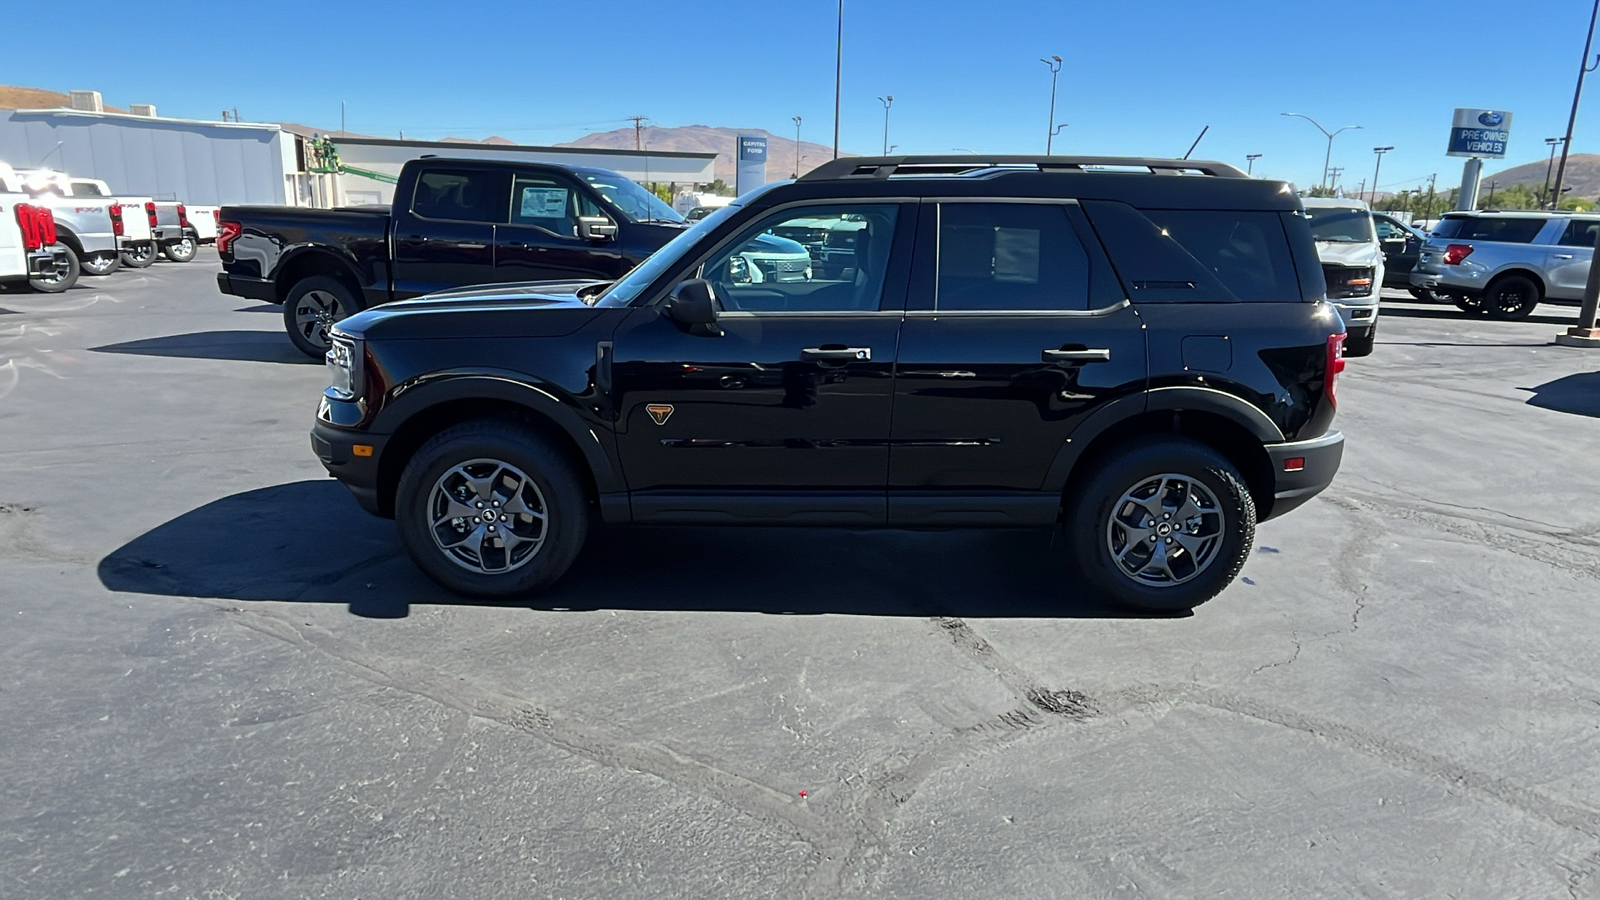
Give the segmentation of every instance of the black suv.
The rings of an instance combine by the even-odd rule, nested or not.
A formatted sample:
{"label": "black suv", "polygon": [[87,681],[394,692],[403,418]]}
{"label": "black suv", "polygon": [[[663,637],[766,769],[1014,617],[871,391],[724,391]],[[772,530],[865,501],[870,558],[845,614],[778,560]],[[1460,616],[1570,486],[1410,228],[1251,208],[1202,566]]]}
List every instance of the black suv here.
{"label": "black suv", "polygon": [[[486,288],[387,304],[338,323],[327,359],[332,378],[311,437],[317,455],[371,513],[396,518],[403,543],[424,572],[453,591],[482,596],[518,595],[552,584],[577,556],[595,516],[607,523],[880,526],[903,528],[1064,526],[1075,567],[1094,592],[1128,605],[1159,610],[1188,609],[1218,594],[1243,567],[1257,522],[1295,508],[1328,486],[1341,460],[1343,437],[1331,429],[1345,326],[1329,304],[1311,232],[1293,190],[1220,164],[1189,161],[971,156],[840,159],[716,211],[617,281]],[[743,248],[798,221],[849,236],[851,265],[794,279],[752,281],[738,264]]]}

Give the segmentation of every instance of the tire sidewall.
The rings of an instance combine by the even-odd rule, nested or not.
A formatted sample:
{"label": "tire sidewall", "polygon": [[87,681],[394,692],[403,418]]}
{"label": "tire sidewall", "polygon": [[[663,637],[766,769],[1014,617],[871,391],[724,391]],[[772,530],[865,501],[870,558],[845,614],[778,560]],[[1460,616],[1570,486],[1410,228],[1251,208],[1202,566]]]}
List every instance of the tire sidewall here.
{"label": "tire sidewall", "polygon": [[[186,237],[182,240],[169,242],[161,246],[160,254],[171,262],[186,263],[192,261],[196,254],[197,248],[195,241],[191,238]],[[179,249],[185,245],[189,246],[187,252]]]}
{"label": "tire sidewall", "polygon": [[[395,518],[401,539],[413,561],[433,580],[453,592],[477,597],[502,598],[521,596],[552,584],[568,569],[586,540],[589,529],[588,504],[577,475],[561,453],[536,434],[512,422],[494,420],[454,426],[427,442],[411,459],[401,477],[395,500]],[[457,464],[484,457],[515,465],[535,481],[545,500],[547,517],[545,541],[534,558],[514,571],[499,575],[476,573],[457,565],[436,545],[430,532],[428,504],[436,481]]]}
{"label": "tire sidewall", "polygon": [[336,298],[340,311],[335,321],[348,317],[356,311],[353,298],[347,287],[335,279],[325,276],[314,276],[300,281],[289,291],[282,305],[285,331],[296,348],[313,359],[321,359],[326,352],[327,344],[318,345],[311,342],[299,331],[296,310],[300,301],[305,295],[314,291],[326,292]]}
{"label": "tire sidewall", "polygon": [[102,277],[110,274],[121,267],[120,254],[114,250],[109,252],[88,255],[88,259],[105,264],[105,268],[101,269],[92,268],[86,261],[80,260],[81,274],[96,277]]}
{"label": "tire sidewall", "polygon": [[[1253,546],[1256,517],[1255,504],[1236,468],[1212,448],[1190,439],[1173,436],[1131,441],[1101,457],[1096,470],[1083,484],[1078,497],[1068,499],[1066,522],[1068,546],[1080,574],[1103,596],[1121,606],[1152,612],[1179,612],[1193,608],[1216,596],[1238,575]],[[1147,478],[1165,473],[1181,474],[1201,482],[1217,497],[1224,519],[1223,542],[1206,571],[1184,584],[1163,588],[1144,585],[1125,575],[1113,558],[1106,540],[1106,529],[1114,506],[1124,493]]]}
{"label": "tire sidewall", "polygon": [[138,269],[147,268],[154,264],[159,254],[159,250],[152,241],[149,253],[141,257],[127,251],[123,251],[118,254],[123,266]]}

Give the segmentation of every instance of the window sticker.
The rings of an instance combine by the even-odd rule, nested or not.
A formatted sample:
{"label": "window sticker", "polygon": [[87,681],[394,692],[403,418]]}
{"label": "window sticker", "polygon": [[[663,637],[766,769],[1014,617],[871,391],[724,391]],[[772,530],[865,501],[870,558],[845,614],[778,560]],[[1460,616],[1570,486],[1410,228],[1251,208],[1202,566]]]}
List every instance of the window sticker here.
{"label": "window sticker", "polygon": [[519,216],[523,218],[566,218],[569,190],[562,188],[522,187]]}

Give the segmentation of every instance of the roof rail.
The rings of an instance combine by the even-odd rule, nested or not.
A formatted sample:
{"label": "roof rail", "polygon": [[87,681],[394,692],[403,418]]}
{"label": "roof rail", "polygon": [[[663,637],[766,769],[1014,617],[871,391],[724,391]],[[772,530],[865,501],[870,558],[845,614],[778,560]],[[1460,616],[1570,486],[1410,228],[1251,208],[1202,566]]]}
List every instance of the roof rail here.
{"label": "roof rail", "polygon": [[1193,175],[1246,178],[1246,174],[1233,166],[1214,161],[1107,157],[1012,155],[986,156],[966,154],[946,155],[881,157],[844,157],[827,162],[801,177],[801,182],[854,178],[886,178],[894,176],[970,176],[1002,170],[1130,172],[1136,174]]}

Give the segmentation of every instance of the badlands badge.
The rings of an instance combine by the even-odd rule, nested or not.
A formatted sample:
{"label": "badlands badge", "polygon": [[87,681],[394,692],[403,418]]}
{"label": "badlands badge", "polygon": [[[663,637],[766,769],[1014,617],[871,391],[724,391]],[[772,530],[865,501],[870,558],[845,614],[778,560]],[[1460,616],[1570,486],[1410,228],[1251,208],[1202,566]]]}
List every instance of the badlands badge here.
{"label": "badlands badge", "polygon": [[659,426],[665,424],[674,412],[674,406],[665,404],[651,404],[646,406],[646,410],[653,420]]}

